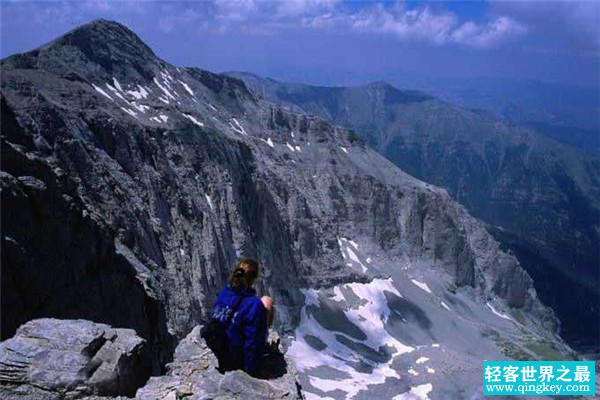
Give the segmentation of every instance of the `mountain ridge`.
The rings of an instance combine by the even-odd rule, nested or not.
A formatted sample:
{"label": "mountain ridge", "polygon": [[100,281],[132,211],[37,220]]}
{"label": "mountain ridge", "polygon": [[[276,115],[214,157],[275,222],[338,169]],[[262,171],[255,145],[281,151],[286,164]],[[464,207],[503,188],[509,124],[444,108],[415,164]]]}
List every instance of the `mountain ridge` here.
{"label": "mountain ridge", "polygon": [[[582,333],[598,347],[600,331],[579,332],[579,319],[598,319],[600,274],[597,270],[600,260],[597,249],[600,214],[600,161],[596,155],[583,153],[524,127],[508,125],[498,117],[457,107],[445,101],[430,97],[420,102],[398,103],[386,101],[383,96],[375,97],[364,86],[330,88],[280,82],[270,79],[262,81],[258,75],[235,74],[265,98],[295,110],[313,113],[356,131],[366,142],[405,171],[428,182],[445,188],[474,215],[488,223],[488,229],[519,257],[538,283],[542,296],[547,303],[552,304],[566,323],[566,331],[573,341]],[[570,285],[564,296],[560,295],[565,279]],[[581,294],[574,300],[569,300],[572,292]],[[573,307],[579,311],[574,316]]]}
{"label": "mountain ridge", "polygon": [[[530,279],[515,257],[503,251],[483,226],[443,190],[408,175],[370,148],[350,130],[332,125],[322,118],[291,112],[252,94],[240,80],[200,70],[175,67],[155,57],[142,60],[147,77],[127,62],[107,69],[105,60],[82,59],[79,51],[67,45],[57,53],[35,52],[2,60],[1,108],[3,121],[2,140],[2,267],[3,340],[25,321],[42,317],[85,319],[135,330],[151,347],[153,374],[159,374],[172,357],[175,342],[209,317],[217,293],[238,256],[259,258],[262,268],[257,292],[274,297],[278,309],[275,324],[293,354],[332,356],[330,364],[319,364],[317,358],[297,358],[303,391],[314,395],[338,398],[367,393],[375,386],[385,393],[407,392],[414,385],[433,384],[432,398],[467,392],[475,396],[481,385],[478,366],[469,361],[475,343],[481,358],[545,358],[533,342],[571,358],[575,355],[556,333],[558,322],[552,311],[540,302]],[[426,351],[431,359],[430,365],[443,373],[414,375],[404,373]],[[352,393],[328,387],[349,380],[355,382]],[[348,356],[346,361],[334,360],[337,350]],[[316,330],[327,343],[314,341]],[[79,60],[67,65],[65,59]]]}

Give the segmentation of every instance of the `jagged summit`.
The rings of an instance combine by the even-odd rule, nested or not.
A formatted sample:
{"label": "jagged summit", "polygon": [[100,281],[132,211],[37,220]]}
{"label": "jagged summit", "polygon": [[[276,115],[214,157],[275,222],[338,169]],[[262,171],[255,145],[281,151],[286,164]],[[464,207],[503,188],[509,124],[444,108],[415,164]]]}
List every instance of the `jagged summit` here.
{"label": "jagged summit", "polygon": [[123,24],[113,21],[102,19],[98,19],[85,24],[70,31],[57,39],[42,46],[38,49],[47,49],[65,46],[73,46],[78,48],[87,55],[93,58],[97,58],[106,57],[116,59],[120,56],[124,59],[144,58],[146,61],[150,58],[156,57],[153,51],[132,31]]}
{"label": "jagged summit", "polygon": [[31,69],[37,67],[51,71],[62,76],[69,76],[85,80],[91,80],[100,76],[111,75],[120,78],[128,77],[150,79],[156,66],[164,64],[146,44],[131,30],[118,22],[99,19],[85,24],[66,33],[60,37],[29,52],[8,57],[2,61],[3,68],[14,68]]}

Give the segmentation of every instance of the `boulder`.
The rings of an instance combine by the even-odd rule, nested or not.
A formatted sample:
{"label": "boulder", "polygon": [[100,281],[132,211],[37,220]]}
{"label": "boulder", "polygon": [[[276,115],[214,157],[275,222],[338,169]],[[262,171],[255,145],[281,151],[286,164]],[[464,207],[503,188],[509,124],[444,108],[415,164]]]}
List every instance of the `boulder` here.
{"label": "boulder", "polygon": [[38,399],[79,398],[87,396],[133,396],[136,390],[148,379],[151,369],[147,347],[144,339],[140,338],[133,330],[112,328],[108,325],[82,320],[37,319],[28,322],[20,327],[13,338],[0,343],[0,399]]}
{"label": "boulder", "polygon": [[270,335],[270,353],[265,356],[266,374],[271,379],[258,379],[250,376],[242,371],[230,371],[223,374],[216,370],[218,362],[200,335],[201,326],[197,326],[179,344],[176,349],[173,362],[167,365],[167,375],[151,378],[146,385],[138,390],[136,395],[136,399],[217,399],[221,400],[230,399],[302,399],[297,373],[292,364],[287,362],[284,356],[278,349],[279,340]]}

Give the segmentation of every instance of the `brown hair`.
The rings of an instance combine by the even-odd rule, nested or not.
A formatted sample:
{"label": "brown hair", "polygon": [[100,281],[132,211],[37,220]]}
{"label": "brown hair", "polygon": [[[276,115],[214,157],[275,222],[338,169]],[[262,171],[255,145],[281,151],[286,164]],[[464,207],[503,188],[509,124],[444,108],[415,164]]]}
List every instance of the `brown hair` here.
{"label": "brown hair", "polygon": [[230,276],[229,282],[234,289],[238,289],[247,288],[251,286],[254,281],[258,276],[259,266],[258,262],[252,259],[246,258],[240,260],[237,264]]}

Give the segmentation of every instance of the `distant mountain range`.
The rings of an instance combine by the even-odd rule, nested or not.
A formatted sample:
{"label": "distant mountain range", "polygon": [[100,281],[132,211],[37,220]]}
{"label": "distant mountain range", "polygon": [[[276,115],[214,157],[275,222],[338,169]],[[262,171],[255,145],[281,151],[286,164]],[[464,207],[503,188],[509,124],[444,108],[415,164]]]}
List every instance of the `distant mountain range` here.
{"label": "distant mountain range", "polygon": [[490,112],[467,110],[422,92],[400,90],[384,82],[352,87],[323,87],[281,82],[247,73],[228,73],[241,79],[258,94],[289,109],[313,114],[352,129],[370,145],[403,170],[427,182],[443,187],[472,213],[488,223],[488,230],[516,255],[533,278],[542,300],[553,307],[562,321],[564,336],[583,349],[596,350],[600,344],[600,258],[599,250],[600,214],[600,156],[564,145],[531,129],[508,124]]}
{"label": "distant mountain range", "polygon": [[398,80],[397,85],[417,88],[449,102],[470,109],[486,110],[505,120],[507,123],[530,127],[562,143],[588,151],[598,151],[600,147],[600,88],[548,83],[531,80],[515,80],[494,78],[444,79],[439,78],[412,82],[405,79]]}

